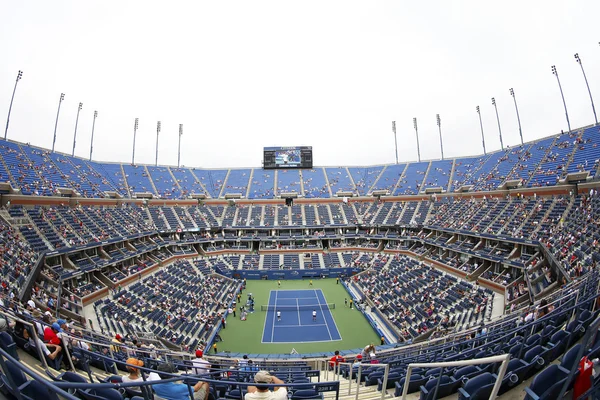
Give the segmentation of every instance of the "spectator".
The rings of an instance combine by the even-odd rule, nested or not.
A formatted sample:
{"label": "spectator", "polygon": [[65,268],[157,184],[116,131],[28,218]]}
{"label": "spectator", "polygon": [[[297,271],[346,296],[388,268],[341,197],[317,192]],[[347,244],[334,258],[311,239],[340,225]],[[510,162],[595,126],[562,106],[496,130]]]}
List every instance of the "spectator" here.
{"label": "spectator", "polygon": [[61,340],[57,334],[62,332],[62,330],[57,322],[56,322],[49,326],[45,327],[44,330],[44,341],[51,344],[55,345],[59,345],[61,344]]}
{"label": "spectator", "polygon": [[[140,360],[135,358],[130,358],[126,360],[126,368],[129,374],[122,377],[122,381],[125,383],[136,382],[142,382],[143,380],[139,372],[138,367],[143,367],[144,363]],[[139,387],[129,387],[129,389],[134,390],[139,390]]]}
{"label": "spectator", "polygon": [[210,363],[204,359],[203,358],[203,351],[201,350],[196,350],[195,354],[196,358],[192,360],[193,369],[193,373],[197,375],[204,374],[206,374],[210,372]]}
{"label": "spectator", "polygon": [[345,362],[345,360],[343,356],[341,356],[339,350],[337,350],[334,352],[334,356],[332,356],[329,362],[330,369],[335,369],[335,367],[339,365],[340,362]]}
{"label": "spectator", "polygon": [[260,371],[254,376],[254,381],[257,385],[248,387],[248,391],[245,395],[245,400],[259,400],[263,399],[274,400],[287,400],[287,391],[286,387],[275,386],[272,392],[268,386],[264,386],[264,384],[284,384],[284,382],[278,378],[270,375],[268,371]]}
{"label": "spectator", "polygon": [[[188,385],[182,383],[172,382],[167,382],[165,383],[159,383],[152,386],[157,395],[166,400],[186,400],[190,398],[190,390]],[[157,368],[158,373],[154,372],[150,374],[148,379],[152,381],[159,381],[163,379],[170,379],[177,371],[174,365],[169,363],[162,363]],[[193,395],[195,400],[207,400],[209,393],[209,384],[205,382],[199,381],[192,387]]]}
{"label": "spectator", "polygon": [[48,343],[44,343],[39,337],[36,337],[37,341],[34,340],[28,329],[24,329],[23,334],[24,338],[28,340],[29,344],[32,349],[40,348],[43,353],[51,360],[57,359],[61,360],[62,354],[61,352],[62,350],[61,346]]}

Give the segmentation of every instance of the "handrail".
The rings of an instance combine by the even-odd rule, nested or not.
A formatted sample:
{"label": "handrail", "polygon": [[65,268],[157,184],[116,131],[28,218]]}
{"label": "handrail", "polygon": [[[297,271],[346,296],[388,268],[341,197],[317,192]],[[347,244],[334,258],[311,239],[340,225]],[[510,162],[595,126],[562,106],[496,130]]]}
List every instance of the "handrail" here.
{"label": "handrail", "polygon": [[[5,372],[7,371],[6,364],[9,362],[23,372],[49,389],[53,390],[63,398],[70,400],[77,400],[79,399],[60,388],[54,386],[52,382],[42,378],[33,370],[21,362],[14,358],[0,347],[0,364],[9,382],[13,388],[18,389],[18,388],[12,378],[12,374]],[[12,394],[15,394],[19,400],[23,399],[20,391],[16,391]]]}
{"label": "handrail", "polygon": [[[358,366],[356,381],[356,391],[355,400],[358,400],[360,391],[362,370],[363,366],[367,366],[370,368],[383,368],[384,372],[382,386],[381,400],[384,400],[387,392],[387,383],[390,369],[389,364],[381,364],[359,363]],[[348,366],[349,375],[348,382],[349,380],[348,395],[351,395],[353,378],[352,380],[353,373],[353,369],[354,363],[346,362],[339,362],[334,368],[334,379],[339,379],[340,374],[342,365]]]}
{"label": "handrail", "polygon": [[500,370],[499,370],[495,384],[490,395],[489,399],[495,399],[502,383],[510,358],[510,354],[506,354],[502,355],[469,360],[444,362],[424,363],[410,363],[408,366],[407,373],[405,379],[405,383],[403,386],[402,400],[405,400],[408,393],[408,384],[413,368],[429,368],[462,366],[494,363],[501,362]]}
{"label": "handrail", "polygon": [[36,344],[35,348],[36,348],[39,357],[43,365],[45,371],[49,371],[47,363],[44,355],[39,347],[38,342],[39,340],[37,334],[37,330],[35,326],[31,323],[20,318],[1,309],[0,310],[0,314],[7,318],[7,321],[12,320],[23,324],[30,327],[33,334],[33,339]]}
{"label": "handrail", "polygon": [[[171,377],[168,379],[161,379],[161,383],[174,382],[183,380],[189,383],[200,381],[220,385],[233,385],[245,387],[257,385],[253,382],[245,382],[223,379],[210,379],[211,376],[226,374],[233,372],[241,372],[249,374],[255,373],[255,371],[233,371],[230,369],[219,369],[211,368],[209,373],[203,374],[194,374],[184,375],[160,373]],[[143,382],[114,383],[88,383],[54,382],[57,387],[81,388],[108,388],[139,387],[150,386],[157,383],[156,381],[148,381],[146,375],[156,371],[147,367],[141,367],[123,362],[123,364],[133,366],[139,370],[142,376]],[[317,387],[317,390],[321,389],[322,392],[329,391],[336,391],[336,398],[338,400],[340,381],[329,381],[327,382],[289,383],[277,384],[265,384],[262,386],[275,387],[304,387],[308,388]],[[109,357],[89,351],[82,350],[82,353],[101,359],[114,362],[116,360]],[[174,365],[188,367],[179,363]]]}

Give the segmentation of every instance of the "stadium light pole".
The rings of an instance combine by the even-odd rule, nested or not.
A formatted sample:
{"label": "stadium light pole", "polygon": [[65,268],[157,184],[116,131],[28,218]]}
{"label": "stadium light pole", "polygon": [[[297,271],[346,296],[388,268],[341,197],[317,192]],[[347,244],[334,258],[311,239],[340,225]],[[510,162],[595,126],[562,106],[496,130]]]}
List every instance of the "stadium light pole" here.
{"label": "stadium light pole", "polygon": [[132,154],[132,165],[135,165],[135,149],[136,137],[138,126],[139,118],[135,118],[134,127],[133,145]]}
{"label": "stadium light pole", "polygon": [[499,132],[499,136],[501,145],[501,149],[504,150],[503,141],[502,137],[501,128],[498,111],[497,109],[497,105],[494,97],[492,97],[491,100],[493,107],[494,105],[496,116],[497,116],[497,120]]}
{"label": "stadium light pole", "polygon": [[483,128],[482,119],[479,106],[476,106],[476,110],[479,117],[480,126],[481,128],[482,140],[484,155],[488,154],[486,152],[484,132]]}
{"label": "stadium light pole", "polygon": [[554,66],[551,66],[552,73],[556,76],[560,91],[565,112],[569,132],[571,132],[571,128],[566,104],[564,97],[564,96],[556,67],[553,65]]}
{"label": "stadium light pole", "polygon": [[58,109],[55,124],[53,140],[52,147],[52,152],[54,152],[55,146],[56,137],[57,127],[59,116],[60,112],[61,104],[65,97],[65,93],[61,93],[59,100]]}
{"label": "stadium light pole", "polygon": [[590,88],[588,82],[582,63],[581,59],[578,54],[577,52],[574,56],[577,62],[580,65],[588,91],[590,98],[593,112],[595,121],[595,124],[598,124],[598,122],[595,108],[593,99]]}
{"label": "stadium light pole", "polygon": [[418,159],[419,163],[421,160],[420,153],[420,149],[418,133],[417,118],[413,118],[413,124],[415,129],[417,142]]}
{"label": "stadium light pole", "polygon": [[179,124],[179,133],[178,150],[178,161],[177,166],[179,169],[180,165],[180,153],[181,143],[181,139],[183,132],[183,124]]}
{"label": "stadium light pole", "polygon": [[98,111],[94,111],[93,118],[93,122],[91,135],[90,154],[89,160],[91,161],[92,159],[93,147],[94,133],[95,125],[95,121],[98,115]]}
{"label": "stadium light pole", "polygon": [[441,152],[441,156],[442,160],[444,160],[443,145],[442,140],[441,123],[441,119],[439,114],[436,114],[436,119],[439,132],[440,142]]}
{"label": "stadium light pole", "polygon": [[12,107],[18,82],[22,78],[23,72],[19,69],[16,79],[11,99],[8,112],[5,131],[4,139],[6,140],[7,139],[7,135],[9,124]]}
{"label": "stadium light pole", "polygon": [[161,130],[161,121],[158,121],[157,124],[157,128],[156,147],[156,151],[155,162],[155,166],[159,165],[158,164],[158,148],[159,138],[159,134]]}
{"label": "stadium light pole", "polygon": [[75,126],[73,142],[72,155],[73,157],[74,155],[74,153],[76,144],[76,140],[78,121],[80,112],[82,109],[83,103],[80,102],[78,108]]}
{"label": "stadium light pole", "polygon": [[396,164],[398,164],[398,152],[397,141],[396,126],[396,122],[394,121],[392,121],[392,128],[394,136],[395,144],[395,150]]}
{"label": "stadium light pole", "polygon": [[522,146],[524,144],[522,131],[521,126],[520,118],[518,109],[516,99],[513,88],[510,88],[509,90],[510,94],[513,98],[515,106],[516,113],[518,122],[520,137]]}

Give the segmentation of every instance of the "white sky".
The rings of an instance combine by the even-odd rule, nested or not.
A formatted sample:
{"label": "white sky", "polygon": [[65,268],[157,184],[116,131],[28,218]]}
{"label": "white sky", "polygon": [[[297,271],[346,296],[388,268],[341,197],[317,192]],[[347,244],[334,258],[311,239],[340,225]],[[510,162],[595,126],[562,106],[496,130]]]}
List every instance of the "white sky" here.
{"label": "white sky", "polygon": [[567,129],[560,93],[550,66],[557,65],[573,129],[593,123],[593,115],[582,73],[572,54],[579,52],[593,93],[600,103],[600,1],[360,1],[142,1],[0,1],[0,119],[4,125],[17,71],[25,71],[18,85],[7,137],[50,149],[60,92],[65,92],[58,128],[56,150],[70,154],[78,103],[84,104],[79,123],[76,155],[88,158],[93,111],[99,110],[95,133],[94,160],[131,162],[134,117],[140,118],[136,150],[136,162],[154,164],[157,120],[162,122],[159,149],[159,164],[176,165],[178,124],[183,123],[182,165],[201,167],[260,167],[263,146],[313,145],[315,166],[384,164],[395,162],[391,120],[397,121],[400,162],[417,159],[412,117],[418,118],[422,160],[441,158],[435,114],[441,114],[446,158],[483,153],[475,105],[481,106],[488,151],[500,148],[495,112],[489,98],[496,97],[505,146],[519,144],[518,126],[509,87],[515,88],[526,142]]}

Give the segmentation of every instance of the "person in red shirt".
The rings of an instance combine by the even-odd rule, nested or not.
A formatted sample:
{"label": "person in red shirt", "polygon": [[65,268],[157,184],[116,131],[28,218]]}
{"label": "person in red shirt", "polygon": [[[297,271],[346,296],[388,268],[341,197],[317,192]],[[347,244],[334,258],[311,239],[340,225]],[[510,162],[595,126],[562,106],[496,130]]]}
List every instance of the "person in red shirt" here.
{"label": "person in red shirt", "polygon": [[62,340],[58,337],[57,333],[63,332],[62,331],[62,330],[59,325],[59,324],[55,322],[51,326],[47,326],[44,330],[44,341],[51,344],[56,345],[60,345]]}
{"label": "person in red shirt", "polygon": [[345,361],[344,357],[341,356],[339,350],[335,350],[334,354],[333,358],[332,356],[329,362],[330,368],[333,369],[341,362],[345,362]]}

